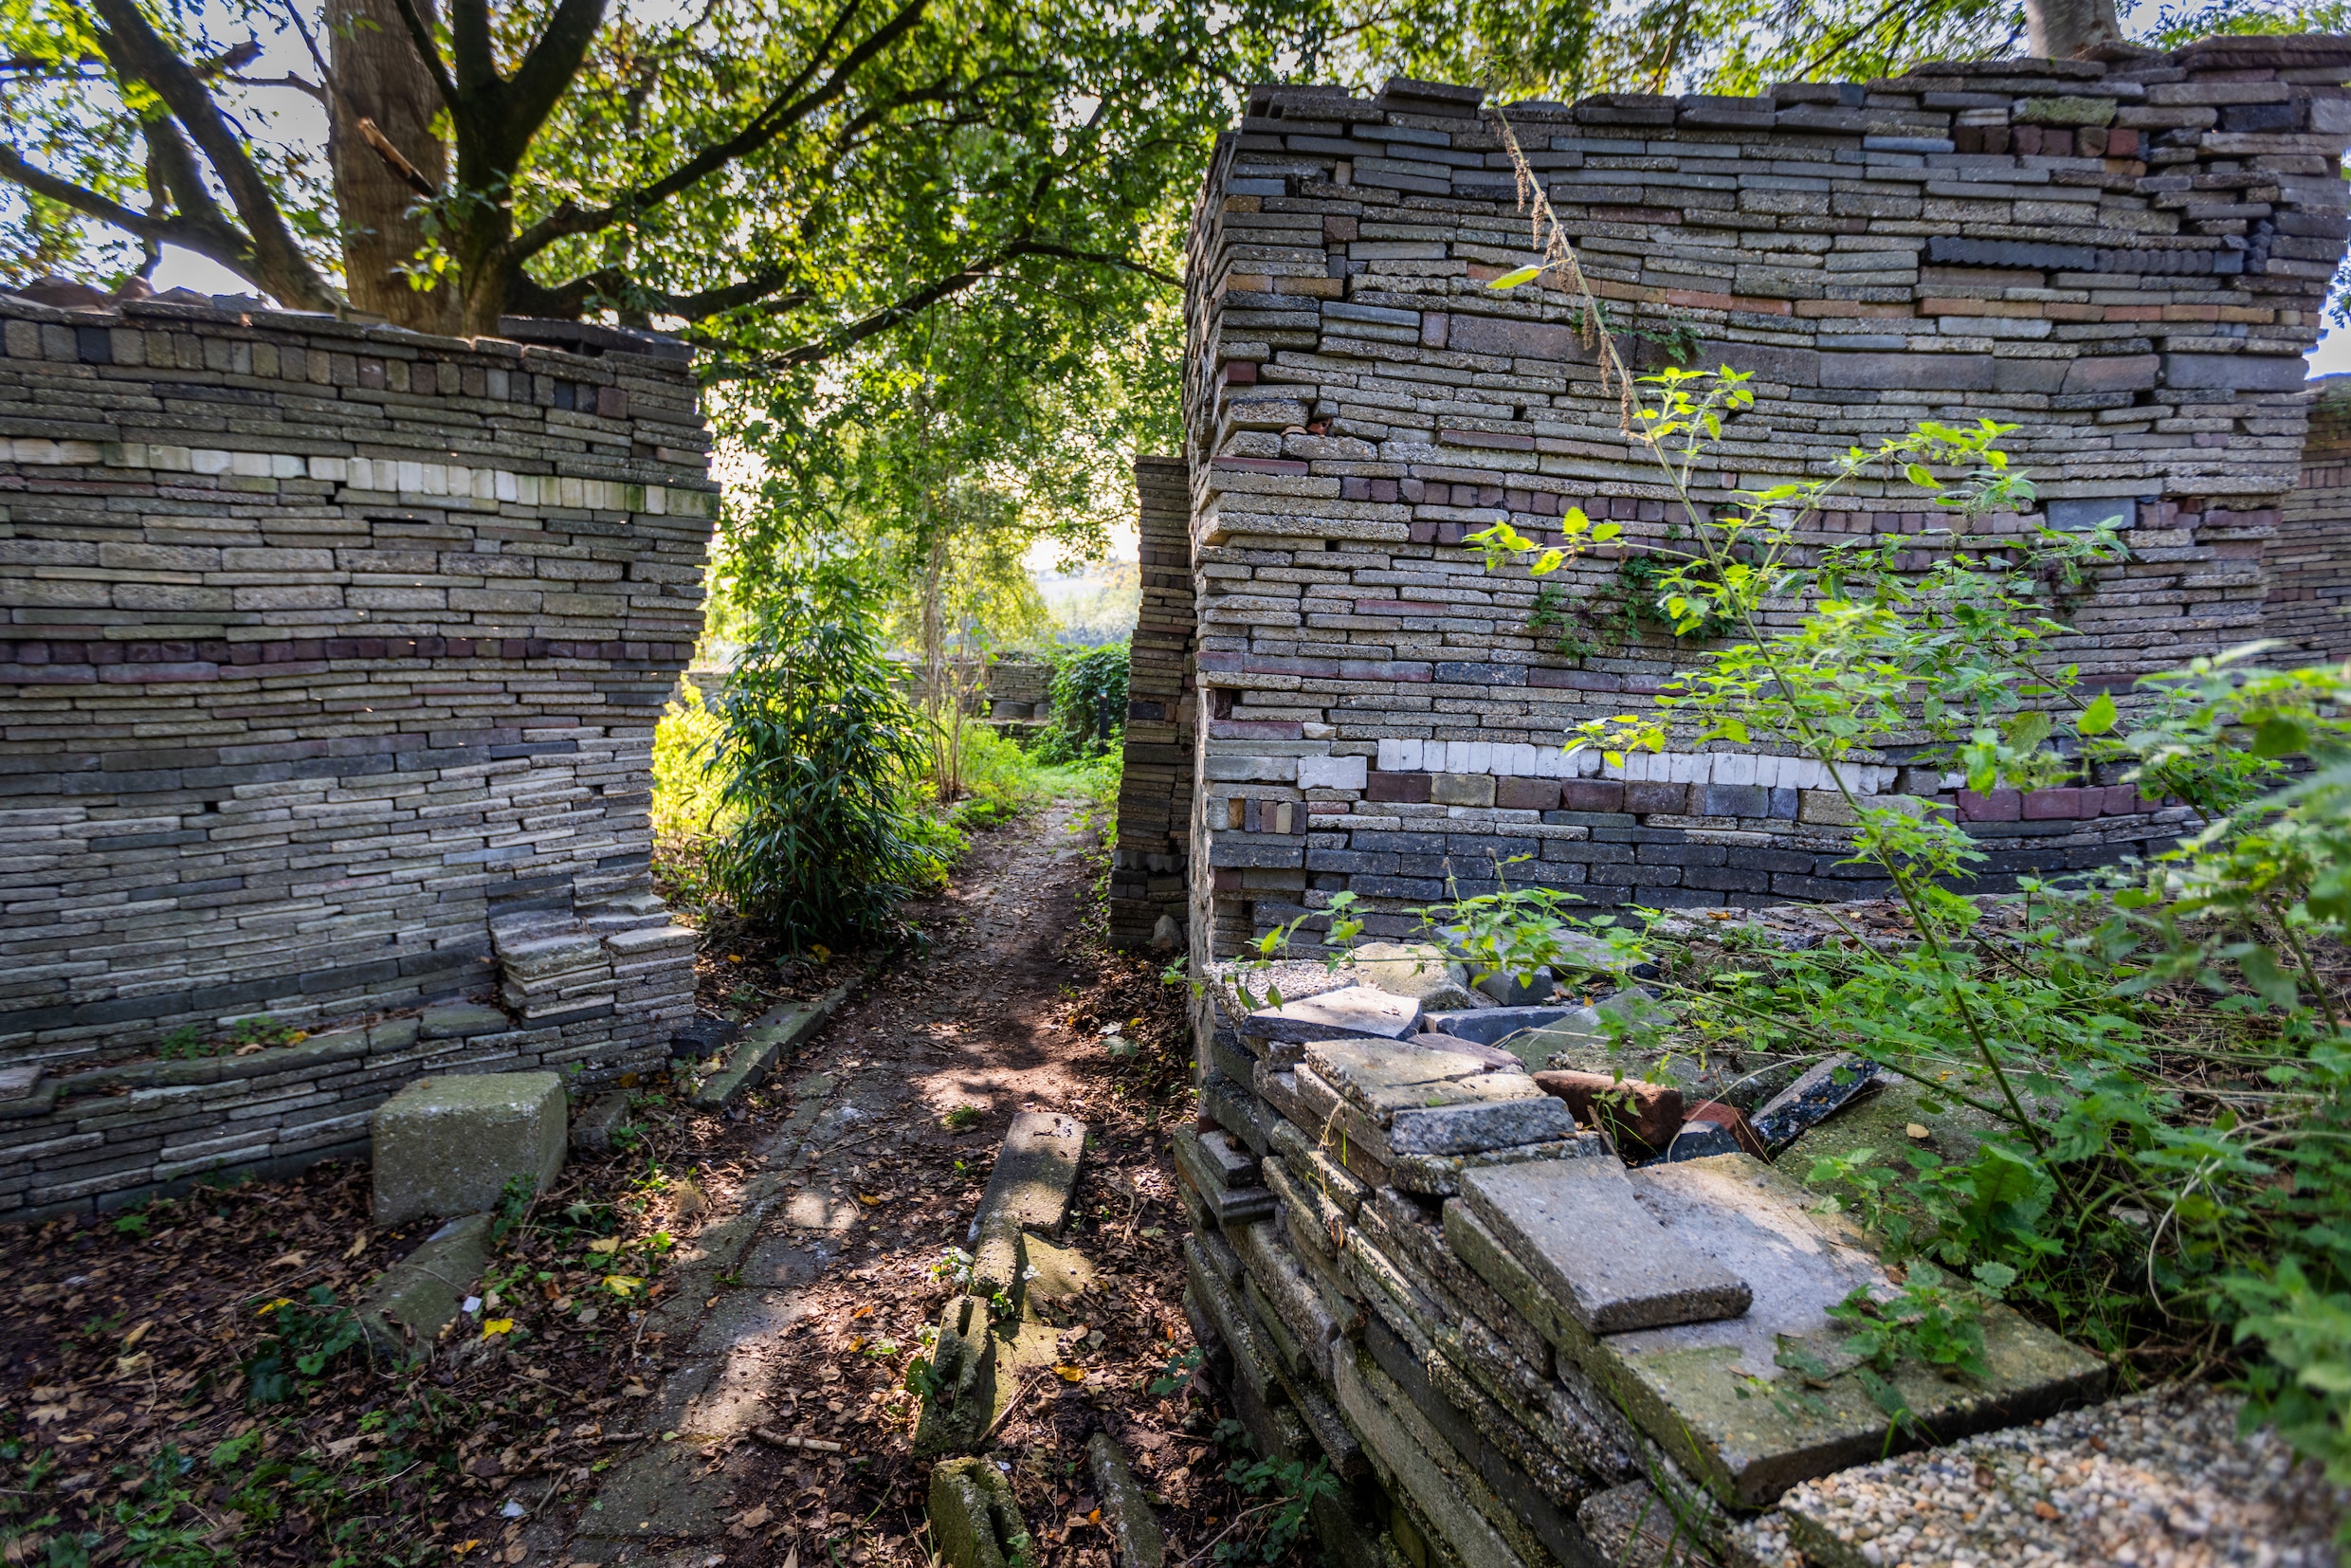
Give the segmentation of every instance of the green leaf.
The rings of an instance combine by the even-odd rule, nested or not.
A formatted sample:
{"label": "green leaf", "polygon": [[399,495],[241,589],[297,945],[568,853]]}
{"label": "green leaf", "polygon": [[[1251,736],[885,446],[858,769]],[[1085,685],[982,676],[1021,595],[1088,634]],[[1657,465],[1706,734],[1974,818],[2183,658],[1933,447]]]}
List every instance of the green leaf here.
{"label": "green leaf", "polygon": [[1904,473],[1909,482],[1915,485],[1927,489],[1939,489],[1940,485],[1928,469],[1919,464],[1910,464],[1905,466]]}
{"label": "green leaf", "polygon": [[2107,734],[2117,722],[2116,705],[2110,694],[2101,693],[2083,711],[2076,722],[2076,730],[2085,737]]}
{"label": "green leaf", "polygon": [[2300,723],[2290,719],[2273,715],[2264,720],[2256,730],[2251,748],[2253,756],[2264,758],[2271,758],[2297,754],[2306,749],[2308,744],[2308,735]]}
{"label": "green leaf", "polygon": [[1540,264],[1534,264],[1517,268],[1489,282],[1488,288],[1494,290],[1506,290],[1522,284],[1540,276],[1544,269]]}
{"label": "green leaf", "polygon": [[1979,1285],[1996,1295],[2005,1291],[2013,1285],[2017,1277],[2017,1272],[2013,1267],[1995,1261],[1986,1261],[1977,1265],[1973,1270],[1973,1276]]}

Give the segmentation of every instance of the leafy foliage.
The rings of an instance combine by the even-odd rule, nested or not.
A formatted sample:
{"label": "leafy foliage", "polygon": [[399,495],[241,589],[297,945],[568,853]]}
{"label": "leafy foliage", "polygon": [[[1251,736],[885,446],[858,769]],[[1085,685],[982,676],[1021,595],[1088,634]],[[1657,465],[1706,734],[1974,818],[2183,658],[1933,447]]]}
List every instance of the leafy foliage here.
{"label": "leafy foliage", "polygon": [[1057,650],[1055,674],[1050,686],[1051,717],[1048,728],[1036,743],[1035,754],[1041,762],[1061,762],[1100,756],[1113,749],[1122,734],[1126,711],[1130,646],[1122,641],[1090,648]]}
{"label": "leafy foliage", "polygon": [[712,884],[744,918],[769,925],[794,944],[870,940],[893,929],[896,903],[939,877],[939,844],[910,802],[910,788],[928,759],[922,724],[893,685],[873,606],[852,575],[836,571],[814,574],[769,601],[764,623],[740,658],[720,702],[723,730],[711,762],[723,775],[720,802],[736,819],[706,857]]}

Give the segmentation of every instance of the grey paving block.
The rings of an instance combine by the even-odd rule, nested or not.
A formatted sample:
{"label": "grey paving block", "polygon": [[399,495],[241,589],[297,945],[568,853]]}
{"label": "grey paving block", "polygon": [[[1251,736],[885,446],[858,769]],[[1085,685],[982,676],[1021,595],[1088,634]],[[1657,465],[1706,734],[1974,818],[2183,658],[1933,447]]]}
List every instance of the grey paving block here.
{"label": "grey paving block", "polygon": [[1290,1002],[1279,1009],[1263,1009],[1250,1012],[1238,1026],[1240,1032],[1267,1039],[1299,1042],[1340,1037],[1403,1039],[1417,1031],[1423,1009],[1417,1000],[1394,995],[1369,985],[1356,985]]}
{"label": "grey paving block", "polygon": [[1752,1292],[1742,1280],[1713,1259],[1670,1237],[1638,1201],[1627,1171],[1612,1160],[1580,1159],[1524,1163],[1463,1173],[1461,1196],[1530,1273],[1558,1307],[1593,1334],[1734,1316],[1747,1309]]}
{"label": "grey paving block", "polygon": [[353,1304],[354,1315],[375,1347],[398,1360],[413,1360],[430,1353],[441,1328],[457,1316],[465,1297],[473,1291],[488,1261],[492,1214],[479,1213],[450,1220],[364,1288]]}
{"label": "grey paving block", "polygon": [[726,1108],[747,1087],[756,1085],[780,1062],[789,1061],[799,1046],[823,1026],[861,981],[851,980],[838,985],[813,1000],[783,1002],[761,1016],[736,1041],[725,1066],[698,1087],[693,1102],[698,1108],[714,1111]]}
{"label": "grey paving block", "polygon": [[[1628,1176],[1640,1202],[1680,1250],[1738,1271],[1754,1294],[1740,1317],[1611,1334],[1571,1352],[1645,1430],[1728,1504],[1765,1504],[1790,1486],[1912,1445],[1916,1432],[1890,1425],[1841,1348],[1848,1331],[1826,1314],[1858,1286],[1887,1293],[1892,1288],[1866,1237],[1843,1216],[1815,1212],[1814,1196],[1763,1162],[1744,1154],[1637,1170]],[[1986,1378],[1953,1380],[1923,1365],[1902,1364],[1887,1377],[1924,1429],[1943,1440],[2039,1416],[2099,1394],[2106,1381],[2105,1362],[1996,1304],[1984,1319]]]}
{"label": "grey paving block", "polygon": [[976,1241],[987,1215],[1004,1212],[1021,1227],[1055,1233],[1064,1222],[1082,1159],[1087,1124],[1059,1112],[1022,1112],[1014,1116],[998,1154],[968,1238]]}
{"label": "grey paving block", "polygon": [[1105,1431],[1098,1431],[1086,1442],[1088,1467],[1103,1508],[1103,1522],[1113,1544],[1119,1568],[1160,1568],[1166,1559],[1166,1541],[1148,1496],[1133,1473],[1118,1443]]}
{"label": "grey paving block", "polygon": [[519,1178],[541,1190],[562,1168],[568,1133],[563,1085],[555,1072],[452,1075],[418,1080],[381,1104],[370,1119],[374,1163],[374,1220],[379,1226],[396,1225],[420,1216],[465,1214],[496,1209],[509,1181]]}
{"label": "grey paving block", "polygon": [[479,1035],[502,1032],[514,1027],[507,1015],[498,1008],[476,1004],[453,1004],[428,1009],[416,1019],[417,1038],[429,1041],[468,1038]]}

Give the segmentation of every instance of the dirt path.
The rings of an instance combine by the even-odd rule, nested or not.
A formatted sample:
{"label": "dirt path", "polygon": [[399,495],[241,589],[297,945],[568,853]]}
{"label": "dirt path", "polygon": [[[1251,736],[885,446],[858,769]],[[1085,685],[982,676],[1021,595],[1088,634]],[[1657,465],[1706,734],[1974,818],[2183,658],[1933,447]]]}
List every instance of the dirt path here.
{"label": "dirt path", "polygon": [[[1099,1272],[1092,1288],[1052,1317],[1065,1371],[1031,1387],[998,1427],[993,1455],[1012,1476],[1044,1563],[1096,1568],[1110,1561],[1081,1461],[1084,1437],[1105,1426],[1125,1444],[1145,1485],[1163,1495],[1172,1541],[1205,1540],[1231,1504],[1211,1461],[1213,1416],[1194,1395],[1146,1392],[1191,1341],[1180,1308],[1181,1234],[1166,1137],[1186,1111],[1180,999],[1147,962],[1104,953],[1088,912],[1097,865],[1077,811],[1063,803],[985,837],[942,897],[907,912],[931,937],[928,951],[897,958],[702,1152],[694,1188],[705,1208],[681,1249],[672,1295],[645,1321],[639,1421],[607,1421],[651,1436],[609,1463],[595,1496],[571,1517],[511,1526],[492,1548],[508,1561],[730,1564],[922,1564],[923,1468],[909,1457],[916,1400],[903,1385],[945,1299],[995,1149],[1014,1112],[1049,1109],[1083,1118],[1092,1130],[1068,1236]],[[840,1444],[842,1454],[778,1448],[761,1432]]]}

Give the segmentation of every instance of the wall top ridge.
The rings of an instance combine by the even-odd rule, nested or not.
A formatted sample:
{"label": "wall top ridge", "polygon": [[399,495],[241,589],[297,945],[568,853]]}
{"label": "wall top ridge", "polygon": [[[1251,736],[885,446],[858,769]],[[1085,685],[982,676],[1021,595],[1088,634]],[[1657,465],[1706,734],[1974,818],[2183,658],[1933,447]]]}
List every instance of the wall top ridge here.
{"label": "wall top ridge", "polygon": [[177,288],[160,296],[69,305],[51,302],[22,293],[0,290],[0,315],[45,324],[73,327],[165,327],[175,324],[297,333],[315,338],[339,338],[381,352],[472,354],[516,361],[554,352],[588,361],[612,356],[674,369],[691,362],[691,346],[665,335],[592,323],[514,317],[501,318],[502,337],[465,338],[425,333],[381,321],[352,319],[325,313],[279,309],[248,297],[203,295]]}
{"label": "wall top ridge", "polygon": [[[1584,119],[1587,112],[1744,107],[1757,114],[1824,105],[1861,108],[1869,95],[1954,90],[1953,82],[2036,82],[2097,97],[2139,97],[2151,82],[2170,82],[2207,73],[2260,70],[2351,74],[2351,35],[2301,34],[2210,37],[2172,52],[2115,50],[2111,59],[2056,60],[2027,57],[1922,61],[1895,76],[1865,82],[1790,82],[1759,95],[1599,93],[1567,102],[1539,99],[1488,107],[1483,87],[1391,77],[1376,95],[1367,97],[1332,84],[1268,82],[1250,86],[1244,114],[1249,119],[1320,119],[1353,122],[1472,119],[1491,114],[1496,106],[1512,119],[1549,123]],[[2342,74],[2328,82],[2310,81],[2303,85],[2342,85]]]}

